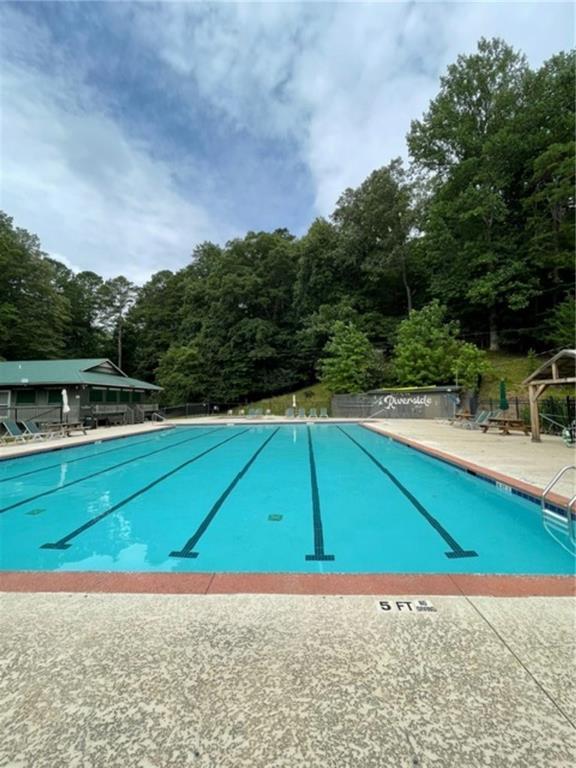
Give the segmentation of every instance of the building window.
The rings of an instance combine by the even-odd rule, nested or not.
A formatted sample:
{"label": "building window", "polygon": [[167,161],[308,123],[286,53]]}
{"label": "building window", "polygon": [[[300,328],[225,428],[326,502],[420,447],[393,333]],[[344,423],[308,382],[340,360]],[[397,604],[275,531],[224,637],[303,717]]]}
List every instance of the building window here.
{"label": "building window", "polygon": [[17,390],[16,395],[16,405],[36,404],[36,390]]}
{"label": "building window", "polygon": [[103,399],[104,391],[97,389],[90,389],[89,398],[90,403],[102,403]]}
{"label": "building window", "polygon": [[130,394],[129,390],[120,390],[119,397],[120,403],[129,403],[130,401]]}
{"label": "building window", "polygon": [[61,390],[48,390],[48,404],[62,404],[62,397]]}
{"label": "building window", "polygon": [[134,391],[133,393],[132,391],[132,402],[135,403],[140,403],[141,401],[141,392]]}
{"label": "building window", "polygon": [[106,402],[109,403],[117,403],[118,400],[117,396],[118,394],[116,390],[106,390]]}

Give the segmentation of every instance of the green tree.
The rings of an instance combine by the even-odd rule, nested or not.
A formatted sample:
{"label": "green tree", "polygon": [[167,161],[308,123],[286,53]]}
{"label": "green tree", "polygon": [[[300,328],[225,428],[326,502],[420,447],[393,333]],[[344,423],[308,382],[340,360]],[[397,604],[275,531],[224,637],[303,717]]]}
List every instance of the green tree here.
{"label": "green tree", "polygon": [[294,386],[302,380],[302,362],[296,346],[297,327],[294,300],[296,266],[294,238],[284,229],[271,233],[248,233],[244,238],[231,241],[223,249],[208,242],[195,249],[192,263],[182,276],[185,282],[180,328],[178,335],[180,343],[195,346],[202,362],[205,387],[204,396],[213,400],[234,401]]}
{"label": "green tree", "polygon": [[450,371],[454,377],[455,383],[467,390],[478,390],[480,377],[488,372],[491,368],[485,352],[473,344],[461,341],[458,346],[456,355],[453,359],[451,364]]}
{"label": "green tree", "polygon": [[350,323],[339,321],[334,323],[332,335],[325,348],[326,356],[319,361],[320,379],[332,393],[353,393],[365,391],[374,383],[377,369],[377,359],[374,351],[367,337]]}
{"label": "green tree", "polygon": [[135,375],[146,380],[152,379],[162,357],[171,346],[177,342],[182,320],[182,304],[186,280],[184,272],[176,275],[167,269],[153,275],[141,289],[134,305],[129,311],[126,320],[126,325],[134,335],[134,353]]}
{"label": "green tree", "polygon": [[545,338],[556,347],[569,348],[574,348],[576,345],[575,335],[576,321],[576,302],[574,296],[568,294],[565,299],[554,308],[550,313],[546,322]]}
{"label": "green tree", "polygon": [[162,399],[166,404],[173,405],[194,402],[203,397],[205,384],[202,378],[202,362],[196,348],[189,346],[174,346],[169,348],[161,358],[158,366],[156,379],[159,385],[163,387]]}
{"label": "green tree", "polygon": [[435,300],[419,310],[413,310],[398,328],[397,339],[392,362],[395,375],[399,384],[410,386],[440,385],[450,383],[458,377],[458,383],[466,388],[476,388],[479,375],[487,370],[486,354],[473,345],[458,339],[459,325],[456,321],[446,321],[446,308]]}
{"label": "green tree", "polygon": [[353,280],[356,274],[361,278],[359,285],[363,285],[378,293],[391,289],[389,285],[400,278],[405,294],[407,312],[412,308],[412,290],[410,284],[408,263],[409,239],[414,220],[414,215],[411,206],[411,189],[407,181],[401,160],[397,158],[388,165],[374,172],[356,189],[347,189],[340,198],[332,217],[337,227],[339,238],[339,246],[343,254],[343,261],[349,271],[348,278]]}
{"label": "green tree", "polygon": [[459,57],[441,81],[441,90],[422,119],[413,123],[407,140],[417,169],[427,177],[429,192],[423,219],[420,252],[430,275],[430,292],[472,327],[487,322],[491,350],[499,347],[502,326],[525,326],[570,279],[568,262],[574,250],[574,219],[568,215],[573,189],[574,55],[562,54],[553,58],[535,73],[528,69],[524,57],[501,40],[480,40],[476,54]]}
{"label": "green tree", "polygon": [[433,295],[459,309],[469,303],[488,318],[491,350],[499,347],[498,324],[503,305],[515,310],[526,307],[535,290],[534,281],[517,246],[516,229],[510,226],[511,212],[505,189],[509,180],[508,169],[502,161],[518,138],[509,130],[521,102],[523,81],[528,69],[524,58],[501,40],[481,39],[476,54],[459,57],[441,80],[441,89],[421,121],[413,121],[408,139],[410,151],[416,165],[423,171],[435,173],[434,193],[429,205],[425,226],[426,254],[432,279],[431,286]]}
{"label": "green tree", "polygon": [[115,337],[117,354],[116,361],[118,367],[122,369],[123,359],[123,330],[125,318],[136,300],[139,288],[122,275],[104,282],[99,292],[99,319],[105,329]]}
{"label": "green tree", "polygon": [[65,333],[70,321],[69,305],[58,282],[58,274],[53,262],[42,251],[38,238],[23,229],[14,227],[12,218],[0,210],[0,355],[7,359],[43,359],[59,357],[64,353]]}
{"label": "green tree", "polygon": [[72,358],[86,358],[97,357],[104,354],[107,337],[105,332],[99,325],[99,319],[101,308],[101,293],[104,280],[95,273],[90,271],[84,271],[76,274],[62,263],[53,259],[49,259],[55,273],[55,283],[63,299],[67,302],[68,310],[68,318],[63,331],[63,344],[66,356]]}

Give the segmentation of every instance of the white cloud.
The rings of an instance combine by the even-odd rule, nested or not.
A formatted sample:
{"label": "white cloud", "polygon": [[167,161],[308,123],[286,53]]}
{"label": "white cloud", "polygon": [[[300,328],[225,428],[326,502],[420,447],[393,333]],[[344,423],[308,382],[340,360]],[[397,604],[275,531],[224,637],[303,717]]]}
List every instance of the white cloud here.
{"label": "white cloud", "polygon": [[[288,138],[311,177],[316,201],[308,220],[318,214],[329,215],[345,187],[358,185],[373,169],[406,152],[405,139],[411,119],[419,117],[437,91],[439,76],[460,52],[471,52],[480,36],[500,36],[526,52],[533,66],[572,43],[573,6],[567,4],[545,3],[300,3],[228,3],[96,4],[93,13],[106,13],[106,23],[125,25],[139,45],[159,63],[146,74],[169,91],[177,103],[198,110],[198,99],[257,140]],[[175,179],[194,166],[194,157],[184,157],[178,167],[157,159],[148,145],[129,136],[111,116],[96,89],[86,85],[86,62],[78,61],[71,74],[46,30],[5,6],[0,10],[11,33],[2,41],[11,51],[3,70],[0,204],[23,226],[38,234],[47,251],[63,254],[70,263],[108,275],[122,272],[139,281],[158,269],[183,265],[193,245],[207,238],[221,242],[231,235],[230,226],[196,203],[194,192],[184,193]],[[211,189],[211,178],[204,178],[204,189]],[[244,221],[245,230],[256,224]]]}
{"label": "white cloud", "polygon": [[[230,234],[224,225],[218,228],[207,212],[184,197],[177,187],[174,168],[153,158],[150,147],[129,139],[80,79],[60,70],[50,75],[17,61],[3,64],[1,85],[2,131],[0,138],[1,183],[0,188],[0,206],[13,216],[16,223],[39,235],[44,250],[80,269],[92,269],[105,276],[123,274],[140,283],[158,269],[179,267],[185,262],[194,244],[207,239],[219,240]],[[34,36],[37,31],[28,24],[19,28],[14,22],[10,27]],[[42,35],[32,38],[41,42]]]}
{"label": "white cloud", "polygon": [[358,184],[373,170],[399,155],[406,156],[405,137],[412,119],[420,117],[437,91],[439,77],[459,53],[473,51],[480,36],[500,36],[525,52],[534,66],[560,49],[571,47],[573,10],[569,3],[453,3],[351,3],[323,4],[245,3],[205,6],[194,4],[169,3],[147,8],[134,19],[140,36],[180,76],[184,95],[187,81],[237,123],[256,134],[294,137],[314,181],[317,213],[328,215],[345,187]]}

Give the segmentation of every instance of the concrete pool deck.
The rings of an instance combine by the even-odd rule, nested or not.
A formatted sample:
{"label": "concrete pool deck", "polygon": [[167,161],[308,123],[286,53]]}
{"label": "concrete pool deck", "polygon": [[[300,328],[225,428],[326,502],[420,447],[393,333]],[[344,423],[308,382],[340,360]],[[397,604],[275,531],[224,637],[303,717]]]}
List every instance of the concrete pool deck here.
{"label": "concrete pool deck", "polygon": [[2,596],[0,643],[2,664],[0,726],[0,765],[15,768],[188,768],[552,768],[572,768],[576,757],[575,653],[576,649],[575,602],[570,598],[496,598],[437,597],[432,600],[436,612],[382,611],[375,597],[324,597],[241,595],[202,596],[184,595],[11,594]]}

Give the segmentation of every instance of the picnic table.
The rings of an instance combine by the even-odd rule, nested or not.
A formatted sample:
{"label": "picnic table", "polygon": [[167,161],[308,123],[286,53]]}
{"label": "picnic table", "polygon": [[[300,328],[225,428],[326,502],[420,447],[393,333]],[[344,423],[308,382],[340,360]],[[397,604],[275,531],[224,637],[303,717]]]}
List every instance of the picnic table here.
{"label": "picnic table", "polygon": [[492,417],[487,420],[487,423],[481,425],[482,432],[486,433],[491,426],[499,428],[501,434],[509,435],[511,430],[521,431],[526,435],[530,435],[530,426],[525,423],[522,419],[503,417]]}
{"label": "picnic table", "polygon": [[86,436],[86,427],[83,423],[79,421],[69,422],[63,423],[58,425],[58,429],[61,430],[63,435],[70,437],[72,432],[77,431],[81,431]]}

